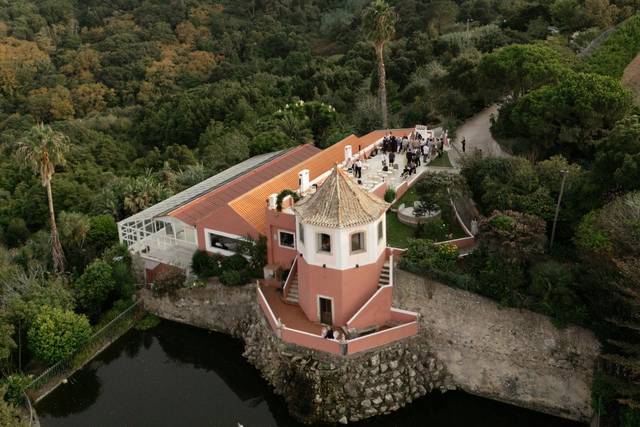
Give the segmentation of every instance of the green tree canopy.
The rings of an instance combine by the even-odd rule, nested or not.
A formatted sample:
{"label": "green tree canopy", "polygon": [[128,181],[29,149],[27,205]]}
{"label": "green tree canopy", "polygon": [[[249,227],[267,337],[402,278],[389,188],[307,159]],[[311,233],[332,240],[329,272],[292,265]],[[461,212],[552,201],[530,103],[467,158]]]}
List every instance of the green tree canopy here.
{"label": "green tree canopy", "polygon": [[509,95],[516,99],[535,89],[547,84],[556,83],[563,74],[569,72],[569,67],[566,60],[559,51],[542,44],[515,44],[500,48],[482,57],[478,69],[479,74],[483,87],[491,92],[493,99]]}
{"label": "green tree canopy", "polygon": [[91,328],[86,317],[70,311],[45,306],[35,318],[28,332],[29,346],[35,357],[48,364],[52,364],[69,357],[82,345],[87,341],[91,334]]}
{"label": "green tree canopy", "polygon": [[501,108],[499,119],[493,129],[498,134],[505,137],[518,139],[517,150],[536,153],[544,157],[561,153],[571,160],[583,159],[593,160],[595,153],[595,141],[606,135],[631,109],[632,101],[630,93],[622,87],[620,82],[608,77],[593,74],[579,73],[566,73],[558,83],[542,87],[527,94],[514,103]]}

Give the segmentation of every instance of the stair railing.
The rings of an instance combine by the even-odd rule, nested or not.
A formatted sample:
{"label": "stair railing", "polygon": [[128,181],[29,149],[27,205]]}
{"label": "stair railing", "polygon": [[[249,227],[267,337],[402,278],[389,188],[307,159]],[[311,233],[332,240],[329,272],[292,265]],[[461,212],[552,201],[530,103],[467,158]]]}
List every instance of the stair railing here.
{"label": "stair railing", "polygon": [[297,273],[297,261],[298,257],[296,256],[293,261],[293,262],[286,279],[283,288],[283,298],[285,299],[287,298],[290,287],[289,286],[293,279]]}

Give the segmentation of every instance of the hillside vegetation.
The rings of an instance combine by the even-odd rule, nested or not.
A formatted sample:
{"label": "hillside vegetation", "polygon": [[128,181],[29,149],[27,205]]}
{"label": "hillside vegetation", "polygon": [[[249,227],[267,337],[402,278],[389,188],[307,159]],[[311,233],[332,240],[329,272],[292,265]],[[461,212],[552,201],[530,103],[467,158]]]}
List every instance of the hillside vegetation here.
{"label": "hillside vegetation", "polygon": [[[463,171],[466,184],[482,211],[483,249],[457,272],[455,250],[431,248],[428,241],[408,242],[414,253],[415,268],[496,299],[549,314],[560,323],[579,323],[598,331],[622,365],[637,369],[639,339],[619,326],[638,323],[637,198],[640,182],[640,120],[618,78],[638,50],[637,0],[337,0],[0,0],[0,374],[0,393],[9,404],[0,406],[0,419],[16,419],[14,407],[31,375],[78,349],[91,331],[131,303],[135,280],[127,250],[118,244],[116,222],[251,156],[310,142],[325,148],[351,133],[362,134],[380,127],[387,110],[389,126],[440,125],[454,131],[457,124],[492,103],[503,103],[493,131],[530,155],[528,159],[485,159],[471,155]],[[636,425],[638,394],[634,377],[614,384],[605,377],[607,425]],[[585,64],[574,55],[605,29],[624,21],[620,28]],[[563,172],[569,173],[553,252],[546,246]],[[168,290],[184,285],[184,277],[177,273],[163,279]],[[376,13],[386,14],[386,28],[376,27]],[[608,222],[615,212],[625,212],[626,221]],[[256,264],[264,245],[251,246]],[[240,255],[224,260],[229,264],[247,261]],[[423,197],[435,198],[426,185]]]}

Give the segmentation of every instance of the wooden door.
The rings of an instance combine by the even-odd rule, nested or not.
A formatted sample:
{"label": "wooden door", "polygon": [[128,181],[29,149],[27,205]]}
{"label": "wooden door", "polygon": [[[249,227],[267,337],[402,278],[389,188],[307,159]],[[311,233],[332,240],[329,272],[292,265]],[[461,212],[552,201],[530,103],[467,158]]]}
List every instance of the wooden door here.
{"label": "wooden door", "polygon": [[332,325],[332,300],[327,298],[319,297],[320,313],[320,322],[328,325]]}

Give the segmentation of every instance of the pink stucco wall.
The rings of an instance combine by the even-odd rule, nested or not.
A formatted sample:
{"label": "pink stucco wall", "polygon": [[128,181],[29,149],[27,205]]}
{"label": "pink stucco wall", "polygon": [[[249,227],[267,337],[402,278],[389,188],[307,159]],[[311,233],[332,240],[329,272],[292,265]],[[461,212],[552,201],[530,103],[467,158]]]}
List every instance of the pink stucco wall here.
{"label": "pink stucco wall", "polygon": [[281,331],[281,338],[286,342],[331,353],[337,355],[341,355],[341,344],[337,341],[324,338],[311,334],[291,329],[284,327]]}
{"label": "pink stucco wall", "polygon": [[373,348],[388,344],[395,341],[415,335],[418,331],[418,326],[417,322],[410,322],[412,323],[405,324],[389,329],[384,330],[376,333],[351,340],[348,343],[348,354],[353,354]]}
{"label": "pink stucco wall", "polygon": [[334,326],[343,326],[376,291],[381,270],[386,259],[386,253],[383,252],[376,263],[346,270],[336,270],[307,264],[303,257],[298,257],[299,304],[309,319],[313,321],[319,321],[318,306],[318,296],[325,296],[333,299]]}
{"label": "pink stucco wall", "polygon": [[195,224],[197,232],[198,244],[199,249],[206,250],[206,237],[203,229],[207,228],[233,234],[244,237],[248,235],[255,239],[259,237],[260,233],[235,212],[232,208],[225,206],[216,210],[214,214],[209,215],[203,218]]}
{"label": "pink stucco wall", "polygon": [[286,248],[279,245],[278,230],[288,231],[292,233],[296,234],[295,220],[295,216],[289,213],[267,209],[266,219],[267,223],[267,252],[269,264],[277,264],[285,269],[289,268],[297,253],[295,248]]}
{"label": "pink stucco wall", "polygon": [[386,286],[379,289],[365,304],[347,324],[347,328],[363,329],[373,326],[379,326],[388,322],[392,316],[391,310],[392,298],[392,286]]}

